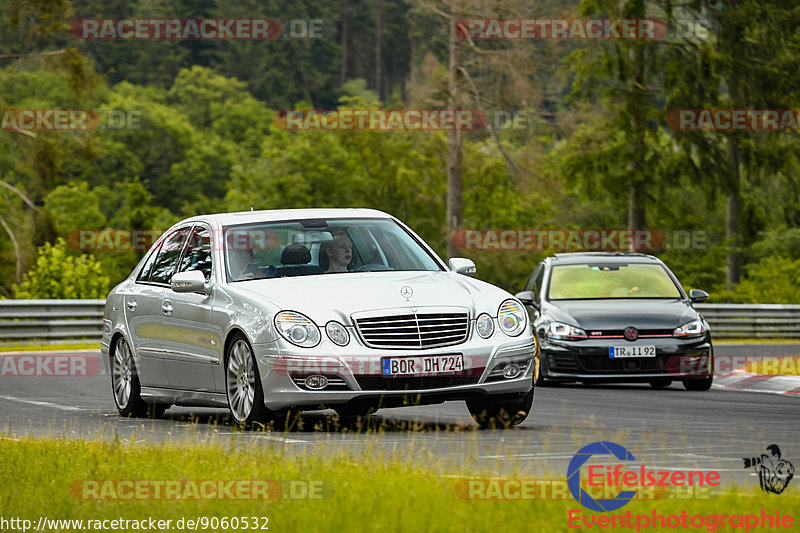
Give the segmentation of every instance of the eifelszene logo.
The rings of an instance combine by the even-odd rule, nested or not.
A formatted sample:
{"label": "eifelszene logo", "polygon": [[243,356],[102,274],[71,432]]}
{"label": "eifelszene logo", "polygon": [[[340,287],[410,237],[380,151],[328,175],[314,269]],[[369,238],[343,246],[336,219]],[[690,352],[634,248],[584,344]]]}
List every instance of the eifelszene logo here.
{"label": "eifelszene logo", "polygon": [[[593,464],[586,468],[588,475],[586,484],[590,487],[622,487],[630,489],[640,489],[654,487],[667,487],[716,486],[720,485],[720,474],[716,471],[659,471],[647,469],[642,463],[630,470],[624,470],[624,464],[610,466]],[[583,447],[572,457],[567,470],[567,485],[573,498],[583,506],[594,511],[605,512],[618,510],[636,497],[637,490],[622,490],[612,499],[595,499],[581,487],[581,468],[594,455],[612,455],[620,461],[627,462],[637,461],[632,453],[622,446],[613,442],[599,441]]]}
{"label": "eifelszene logo", "polygon": [[768,454],[763,454],[759,457],[743,458],[744,464],[744,468],[753,468],[758,475],[760,484],[762,491],[777,494],[781,494],[794,476],[794,466],[788,461],[781,458],[781,452],[777,443],[766,447]]}

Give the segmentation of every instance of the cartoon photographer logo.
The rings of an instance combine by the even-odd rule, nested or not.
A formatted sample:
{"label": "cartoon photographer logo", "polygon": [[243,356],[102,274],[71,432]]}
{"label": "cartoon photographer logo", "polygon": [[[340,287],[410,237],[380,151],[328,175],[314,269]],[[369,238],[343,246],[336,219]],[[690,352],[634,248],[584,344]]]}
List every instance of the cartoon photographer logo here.
{"label": "cartoon photographer logo", "polygon": [[767,452],[759,457],[743,458],[744,464],[744,468],[749,468],[753,467],[759,478],[761,489],[765,492],[777,494],[781,494],[794,476],[794,466],[788,461],[781,458],[781,452],[778,444],[772,444],[766,448]]}

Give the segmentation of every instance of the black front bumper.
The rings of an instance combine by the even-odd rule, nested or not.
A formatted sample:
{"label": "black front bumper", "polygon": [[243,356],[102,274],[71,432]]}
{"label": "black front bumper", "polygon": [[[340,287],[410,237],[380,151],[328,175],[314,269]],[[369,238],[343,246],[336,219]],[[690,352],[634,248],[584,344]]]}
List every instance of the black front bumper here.
{"label": "black front bumper", "polygon": [[[637,344],[655,345],[656,349],[656,357],[646,357],[615,359],[610,357],[609,349],[612,344],[606,341],[588,339],[584,341],[543,343],[541,349],[542,364],[547,381],[564,381],[645,382],[656,379],[706,379],[713,374],[713,349],[709,338],[683,340],[679,339],[666,338],[664,339],[648,339]],[[624,341],[615,345],[630,344]]]}

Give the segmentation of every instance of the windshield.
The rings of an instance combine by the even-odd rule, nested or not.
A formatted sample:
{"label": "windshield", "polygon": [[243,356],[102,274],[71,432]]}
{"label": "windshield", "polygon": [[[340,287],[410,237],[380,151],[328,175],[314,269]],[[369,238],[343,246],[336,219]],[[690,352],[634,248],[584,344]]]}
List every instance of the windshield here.
{"label": "windshield", "polygon": [[681,294],[678,288],[664,268],[657,264],[644,264],[595,263],[591,264],[561,265],[553,267],[548,292],[549,300],[572,299],[675,298],[680,298]]}
{"label": "windshield", "polygon": [[435,260],[415,239],[393,220],[379,219],[337,219],[327,220],[308,220],[249,224],[227,227],[224,232],[226,269],[229,281],[353,272],[394,271],[441,271]]}

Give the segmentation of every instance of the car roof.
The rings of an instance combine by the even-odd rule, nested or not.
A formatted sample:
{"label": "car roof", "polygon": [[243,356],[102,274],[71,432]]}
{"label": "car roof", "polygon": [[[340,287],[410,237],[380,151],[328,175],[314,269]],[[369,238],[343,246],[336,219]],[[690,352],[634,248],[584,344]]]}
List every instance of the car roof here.
{"label": "car roof", "polygon": [[550,257],[553,264],[578,264],[589,263],[595,261],[606,263],[660,263],[661,261],[654,256],[636,252],[573,252],[569,253],[557,253]]}
{"label": "car roof", "polygon": [[379,210],[362,208],[308,208],[306,209],[291,209],[247,211],[201,215],[182,220],[180,224],[202,221],[211,221],[222,226],[228,226],[252,223],[288,220],[311,219],[358,218],[377,218],[392,219],[392,216]]}

